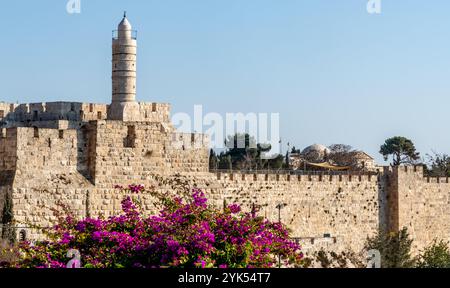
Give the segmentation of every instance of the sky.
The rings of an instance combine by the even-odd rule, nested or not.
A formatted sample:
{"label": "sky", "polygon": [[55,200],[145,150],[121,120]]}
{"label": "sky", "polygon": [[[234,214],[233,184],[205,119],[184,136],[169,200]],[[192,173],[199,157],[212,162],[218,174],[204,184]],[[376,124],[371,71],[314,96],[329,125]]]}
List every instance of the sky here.
{"label": "sky", "polygon": [[139,101],[171,103],[173,113],[183,112],[193,114],[194,105],[203,105],[204,113],[280,113],[280,132],[284,145],[288,142],[300,149],[317,142],[326,145],[344,143],[367,152],[382,163],[379,148],[386,138],[399,135],[411,138],[422,155],[436,151],[450,154],[450,137],[447,126],[450,93],[450,0],[381,0],[381,14],[369,14],[366,8],[368,0],[132,0],[81,0],[81,13],[68,13],[66,9],[67,0],[1,1],[0,25],[3,34],[0,38],[0,101],[18,103],[65,101],[111,103],[111,31],[116,28],[126,10],[130,21],[138,33],[138,76],[137,97]]}

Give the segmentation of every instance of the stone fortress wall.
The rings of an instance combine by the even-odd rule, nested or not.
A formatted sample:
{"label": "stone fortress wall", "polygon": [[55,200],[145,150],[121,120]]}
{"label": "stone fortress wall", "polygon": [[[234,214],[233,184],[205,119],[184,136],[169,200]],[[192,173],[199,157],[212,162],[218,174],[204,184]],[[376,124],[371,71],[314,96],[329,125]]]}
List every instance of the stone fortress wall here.
{"label": "stone fortress wall", "polygon": [[[34,225],[49,227],[53,225],[56,219],[51,210],[56,207],[59,202],[67,204],[80,218],[92,215],[112,215],[115,211],[119,212],[121,199],[117,199],[115,185],[141,183],[148,185],[152,174],[173,174],[179,172],[196,173],[207,172],[209,160],[208,139],[205,135],[176,132],[169,120],[169,105],[164,104],[146,103],[139,104],[139,110],[143,120],[130,122],[103,120],[92,120],[108,109],[107,105],[68,103],[47,103],[42,104],[23,105],[1,104],[0,110],[7,111],[14,106],[13,112],[3,115],[0,138],[0,215],[3,215],[4,204],[8,197],[12,198],[14,219],[19,227],[27,227]],[[29,238],[39,239],[42,235],[37,231],[28,229],[27,234]],[[73,111],[73,107],[80,110]]]}
{"label": "stone fortress wall", "polygon": [[[273,221],[282,220],[292,231],[292,236],[299,239],[303,246],[313,250],[325,244],[330,250],[341,251],[350,249],[357,251],[362,250],[367,236],[372,236],[381,228],[387,217],[384,204],[386,200],[386,191],[379,180],[377,175],[366,174],[358,175],[278,175],[265,174],[259,175],[234,174],[216,175],[223,191],[223,197],[229,203],[240,203],[249,210],[255,204],[261,208],[260,214]],[[280,204],[287,204],[283,209],[279,210],[276,206]]]}
{"label": "stone fortress wall", "polygon": [[414,240],[413,247],[413,251],[420,251],[433,242],[433,240],[439,240],[450,241],[450,181],[448,177],[424,177],[423,169],[420,165],[415,167],[401,167],[394,169],[388,169],[387,174],[392,184],[390,204],[391,214],[394,216],[390,222],[390,229],[395,232],[404,227],[408,228],[409,233]]}
{"label": "stone fortress wall", "polygon": [[[204,135],[177,133],[169,120],[169,109],[155,110],[153,104],[146,104],[140,109],[149,120],[132,122],[76,118],[72,120],[48,120],[55,123],[51,128],[41,128],[38,124],[50,118],[41,117],[36,121],[11,121],[16,115],[4,115],[6,120],[0,139],[0,204],[4,204],[7,193],[12,198],[13,216],[18,226],[28,228],[29,224],[51,227],[56,219],[51,210],[60,202],[69,206],[79,218],[87,217],[110,216],[121,212],[120,203],[124,195],[116,189],[115,185],[141,184],[168,191],[172,188],[157,182],[154,176],[159,175],[170,178],[179,175],[186,178],[191,184],[205,191],[212,202],[220,208],[225,203],[240,203],[247,212],[256,206],[260,209],[259,213],[275,222],[280,218],[292,231],[292,236],[298,239],[306,249],[313,251],[320,247],[338,251],[350,249],[356,251],[362,250],[366,238],[373,235],[380,229],[397,230],[407,226],[415,240],[415,252],[426,246],[435,238],[450,240],[450,185],[447,178],[424,178],[421,167],[386,168],[377,174],[333,175],[326,174],[314,175],[243,174],[210,173],[208,169],[209,151],[208,137]],[[140,194],[139,199],[149,214],[156,213],[152,197]],[[39,239],[42,235],[36,230],[25,228],[28,239]],[[86,112],[84,117],[94,116],[97,112]],[[288,204],[282,210],[277,209],[277,204]],[[47,105],[33,107],[56,107],[55,103]],[[89,104],[83,104],[87,111],[91,111]],[[39,113],[57,113],[43,110]],[[34,114],[29,109],[26,115]],[[69,109],[74,105],[66,104]]]}

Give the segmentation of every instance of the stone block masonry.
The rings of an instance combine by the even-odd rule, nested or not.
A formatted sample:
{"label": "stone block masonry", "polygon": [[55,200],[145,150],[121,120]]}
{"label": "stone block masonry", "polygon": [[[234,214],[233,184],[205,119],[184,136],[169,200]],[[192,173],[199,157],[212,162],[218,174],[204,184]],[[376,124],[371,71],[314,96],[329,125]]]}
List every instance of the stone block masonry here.
{"label": "stone block masonry", "polygon": [[90,160],[91,165],[90,172],[96,186],[103,187],[112,187],[117,184],[130,184],[143,182],[153,174],[164,174],[182,172],[207,172],[209,160],[208,139],[204,135],[184,134],[174,133],[173,127],[167,123],[157,122],[133,122],[111,121],[90,122],[92,139],[95,139],[95,145],[91,143]]}
{"label": "stone block masonry", "polygon": [[389,170],[390,179],[396,186],[391,193],[393,198],[391,210],[392,208],[393,219],[391,229],[395,231],[406,227],[414,240],[413,247],[413,251],[419,251],[430,245],[435,240],[442,240],[450,242],[450,187],[449,178],[435,178],[423,177],[423,167],[419,166],[415,167],[401,167]]}
{"label": "stone block masonry", "polygon": [[[208,137],[204,135],[177,133],[169,120],[169,107],[150,104],[141,105],[144,118],[150,121],[75,120],[55,120],[54,128],[40,128],[33,122],[9,122],[1,129],[0,146],[0,213],[4,206],[7,193],[11,195],[15,225],[22,226],[29,224],[51,227],[56,220],[50,208],[58,207],[58,203],[66,203],[79,218],[117,215],[120,211],[120,202],[124,195],[114,189],[114,185],[142,184],[148,187],[154,186],[163,191],[170,191],[172,187],[167,187],[155,181],[155,176],[166,177],[185,177],[193,186],[204,190],[215,206],[221,207],[226,203],[240,203],[247,212],[257,208],[260,214],[273,221],[282,220],[292,231],[292,237],[298,239],[310,252],[322,247],[336,251],[352,250],[359,251],[363,248],[366,238],[381,229],[395,231],[407,226],[415,240],[414,249],[415,254],[431,243],[435,238],[450,240],[450,185],[447,178],[424,178],[421,167],[386,168],[377,174],[333,175],[297,175],[221,173],[208,173],[209,153]],[[140,199],[147,214],[158,213],[153,205],[154,199],[146,195],[140,195]],[[27,232],[28,239],[39,239],[43,236],[36,230],[30,228]],[[287,204],[283,209],[277,209],[278,204]]]}
{"label": "stone block masonry", "polygon": [[[376,175],[311,175],[229,174],[218,174],[217,180],[220,184],[222,197],[229,203],[240,203],[249,211],[254,207],[258,207],[261,215],[272,221],[283,221],[292,231],[292,237],[303,239],[306,245],[315,239],[322,239],[331,242],[333,250],[342,251],[350,249],[357,251],[362,250],[367,236],[373,236],[384,224],[387,216],[384,207],[386,200],[386,191]],[[283,209],[277,209],[278,204],[287,204]]]}
{"label": "stone block masonry", "polygon": [[[25,104],[24,105],[2,104],[0,108],[8,113],[2,115],[0,142],[0,213],[4,210],[6,198],[10,198],[14,216],[14,223],[7,223],[1,218],[1,225],[34,226],[50,227],[56,222],[51,210],[57,208],[59,203],[68,204],[80,218],[91,216],[112,215],[120,211],[120,200],[114,187],[118,184],[124,185],[139,183],[150,185],[149,179],[156,174],[196,173],[207,172],[209,160],[208,139],[205,135],[177,133],[170,122],[170,106],[166,104],[146,103],[139,103],[139,114],[142,121],[129,122],[98,119],[106,109],[108,105],[64,103]],[[39,239],[43,236],[35,229],[28,229],[27,234],[28,239]],[[73,114],[74,107],[81,110]],[[148,203],[146,207],[154,206]]]}

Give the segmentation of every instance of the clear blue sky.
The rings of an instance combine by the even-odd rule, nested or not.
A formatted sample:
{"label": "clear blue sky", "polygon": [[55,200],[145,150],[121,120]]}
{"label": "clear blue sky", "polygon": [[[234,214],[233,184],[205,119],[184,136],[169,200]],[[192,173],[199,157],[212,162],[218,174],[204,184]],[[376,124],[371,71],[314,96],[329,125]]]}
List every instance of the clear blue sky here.
{"label": "clear blue sky", "polygon": [[313,143],[346,143],[378,157],[379,147],[388,136],[401,135],[412,139],[422,154],[435,150],[450,153],[450,135],[448,128],[450,96],[450,0],[382,0],[382,15],[369,15],[366,10],[367,0],[159,0],[81,0],[82,13],[70,15],[66,11],[66,0],[2,1],[0,18],[1,38],[0,101],[21,102],[79,101],[110,103],[111,33],[121,19],[123,11],[127,10],[130,21],[139,32],[138,85],[138,100],[143,101],[170,102],[175,112],[192,112],[194,104],[202,104],[206,112],[280,112],[282,138],[302,148]]}

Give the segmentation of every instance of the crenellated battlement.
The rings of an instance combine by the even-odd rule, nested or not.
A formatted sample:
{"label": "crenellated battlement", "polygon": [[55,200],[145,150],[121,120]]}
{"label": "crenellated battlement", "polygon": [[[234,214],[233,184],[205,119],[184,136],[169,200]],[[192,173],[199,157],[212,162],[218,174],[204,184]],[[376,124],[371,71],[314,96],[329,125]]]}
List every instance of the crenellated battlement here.
{"label": "crenellated battlement", "polygon": [[449,177],[428,177],[430,176],[426,177],[423,179],[427,182],[425,183],[438,184],[450,184],[450,180]]}
{"label": "crenellated battlement", "polygon": [[225,181],[246,182],[294,182],[318,182],[322,183],[331,182],[335,183],[342,182],[376,182],[379,180],[380,174],[376,173],[317,173],[310,172],[298,173],[278,173],[274,171],[267,173],[263,171],[259,171],[255,173],[247,172],[216,172],[217,180]]}
{"label": "crenellated battlement", "polygon": [[5,103],[0,103],[0,119],[6,120],[8,122],[31,122],[52,121],[61,120],[85,122],[88,121],[106,119],[107,115],[107,109],[108,105],[104,104],[85,103],[73,102],[51,102],[47,103],[43,102],[41,103],[11,104]]}
{"label": "crenellated battlement", "polygon": [[170,116],[171,106],[170,104],[162,103],[146,103],[141,102],[139,105],[140,112],[141,118],[145,121],[150,121],[166,123],[170,122]]}
{"label": "crenellated battlement", "polygon": [[191,133],[182,133],[176,132],[172,134],[172,139],[171,144],[173,148],[181,150],[194,149],[199,149],[207,147],[209,147],[209,136],[205,134]]}
{"label": "crenellated battlement", "polygon": [[403,178],[405,177],[410,178],[415,180],[413,181],[419,181],[426,184],[450,184],[450,177],[442,177],[428,176],[425,174],[423,166],[419,165],[418,165],[413,166],[390,167],[387,167],[391,174],[393,172],[399,176],[397,177]]}
{"label": "crenellated battlement", "polygon": [[[78,122],[87,122],[97,120],[106,120],[108,117],[108,110],[110,105],[103,104],[72,102],[51,102],[16,104],[0,102],[0,121],[7,123],[1,126],[12,126],[18,124],[13,122],[25,123],[63,120]],[[170,104],[158,103],[143,103],[138,103],[139,111],[140,121],[159,122],[167,123],[170,122]]]}

